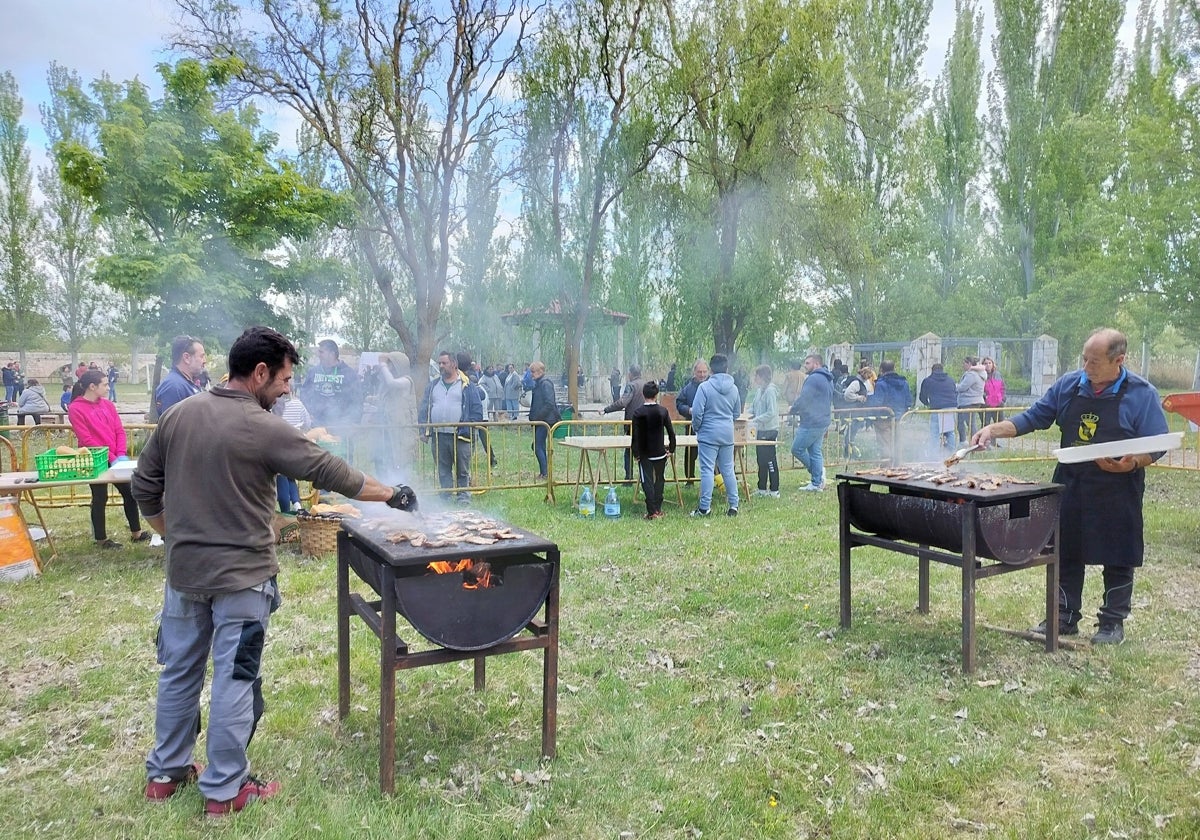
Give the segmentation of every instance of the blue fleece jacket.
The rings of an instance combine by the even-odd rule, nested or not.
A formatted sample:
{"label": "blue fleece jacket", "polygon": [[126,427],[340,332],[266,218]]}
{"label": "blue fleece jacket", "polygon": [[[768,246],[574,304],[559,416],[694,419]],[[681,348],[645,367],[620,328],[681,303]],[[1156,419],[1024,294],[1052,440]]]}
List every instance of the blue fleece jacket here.
{"label": "blue fleece jacket", "polygon": [[692,406],[692,426],[699,442],[717,445],[733,444],[734,419],[740,412],[740,397],[732,376],[726,373],[716,373],[698,387]]}

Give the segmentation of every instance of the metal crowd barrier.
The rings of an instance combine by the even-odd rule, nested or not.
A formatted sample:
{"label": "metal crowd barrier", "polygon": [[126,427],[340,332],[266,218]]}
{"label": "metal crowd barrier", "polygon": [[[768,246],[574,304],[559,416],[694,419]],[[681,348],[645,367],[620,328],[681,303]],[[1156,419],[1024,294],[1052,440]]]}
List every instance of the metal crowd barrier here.
{"label": "metal crowd barrier", "polygon": [[[443,428],[453,430],[465,425],[471,430],[470,493],[477,494],[492,490],[543,488],[550,499],[555,486],[575,485],[575,467],[570,452],[555,443],[568,435],[628,435],[629,423],[615,417],[563,420],[547,428],[548,478],[538,479],[538,466],[533,449],[535,428],[546,424],[524,420],[406,426],[370,424],[332,430],[341,437],[339,444],[325,445],[357,467],[386,481],[401,481],[431,490],[438,487],[438,471],[433,448],[425,436]],[[828,468],[942,460],[960,445],[954,431],[947,446],[934,444],[933,420],[949,414],[956,430],[961,417],[968,427],[1021,412],[1022,407],[987,409],[912,409],[898,418],[886,407],[836,409],[822,445]],[[16,470],[35,470],[35,455],[61,445],[78,446],[72,427],[58,423],[35,426],[1,426],[0,431],[16,450]],[[1060,442],[1057,428],[1003,440],[998,447],[972,455],[972,461],[998,463],[1024,460],[1052,460]],[[35,492],[40,506],[64,507],[90,504],[90,492],[85,485],[40,488]],[[1188,433],[1184,448],[1168,452],[1156,466],[1200,470],[1200,437]],[[802,469],[789,454],[796,427],[793,418],[782,414],[776,451],[779,469]],[[130,457],[135,457],[155,428],[151,423],[125,423]],[[622,451],[609,450],[605,467],[615,483],[624,484]],[[400,437],[402,450],[412,454],[407,467],[390,463]],[[1176,415],[1167,414],[1173,430],[1188,429],[1186,421]],[[675,421],[677,434],[691,434],[690,422]],[[120,504],[120,496],[111,490],[110,504]]]}

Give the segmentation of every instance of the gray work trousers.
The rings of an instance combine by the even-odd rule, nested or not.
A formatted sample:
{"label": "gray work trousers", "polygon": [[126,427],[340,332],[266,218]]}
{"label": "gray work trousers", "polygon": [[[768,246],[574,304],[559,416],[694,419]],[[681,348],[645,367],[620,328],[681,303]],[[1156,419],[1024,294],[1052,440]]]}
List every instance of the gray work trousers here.
{"label": "gray work trousers", "polygon": [[158,641],[158,660],[161,665],[155,716],[155,745],[146,759],[147,778],[163,775],[181,779],[191,764],[200,721],[200,701],[210,650],[213,666],[207,745],[207,764],[197,783],[205,798],[222,801],[234,798],[250,771],[246,750],[263,708],[260,669],[269,615],[278,604],[278,588],[272,579],[254,588],[211,596],[189,595],[166,585]]}

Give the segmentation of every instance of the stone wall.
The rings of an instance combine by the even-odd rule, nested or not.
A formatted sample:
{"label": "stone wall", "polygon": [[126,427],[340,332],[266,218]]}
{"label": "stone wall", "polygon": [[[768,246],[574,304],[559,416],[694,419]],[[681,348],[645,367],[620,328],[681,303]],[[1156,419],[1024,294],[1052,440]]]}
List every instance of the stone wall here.
{"label": "stone wall", "polygon": [[[58,369],[65,364],[73,364],[69,353],[52,353],[26,351],[23,371],[27,380],[31,378],[58,383]],[[132,378],[131,366],[128,362],[118,365],[121,381],[128,382],[145,382],[147,369],[152,373],[155,357],[153,353],[141,353],[134,358],[140,373],[136,378]],[[96,362],[102,370],[106,371],[112,361],[107,355],[82,355],[79,360],[86,364]],[[0,366],[5,365],[10,361],[20,361],[20,351],[8,350],[0,350]],[[125,359],[125,354],[120,355]]]}

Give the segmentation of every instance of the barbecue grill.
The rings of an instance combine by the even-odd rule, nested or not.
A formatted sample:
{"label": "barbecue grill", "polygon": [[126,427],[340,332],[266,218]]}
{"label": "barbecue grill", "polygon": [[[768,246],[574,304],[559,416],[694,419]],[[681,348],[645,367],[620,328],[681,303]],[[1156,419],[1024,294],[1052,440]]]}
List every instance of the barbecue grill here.
{"label": "barbecue grill", "polygon": [[[343,719],[349,714],[349,624],[351,615],[359,615],[379,640],[381,646],[380,715],[380,786],[385,794],[394,792],[395,708],[395,671],[473,658],[475,691],[484,690],[486,681],[485,660],[488,656],[538,648],[544,651],[542,754],[551,758],[555,755],[557,683],[559,580],[560,555],[556,545],[531,533],[496,522],[512,537],[484,545],[465,541],[432,548],[398,539],[386,524],[346,520],[338,537],[338,644],[339,716]],[[436,647],[417,651],[397,635],[397,615],[405,619],[417,633]],[[379,598],[371,601],[349,590],[351,569]]]}
{"label": "barbecue grill", "polygon": [[924,614],[929,610],[929,564],[932,560],[962,569],[962,670],[968,674],[975,668],[975,581],[1015,571],[1045,566],[1046,574],[1046,651],[1057,650],[1058,528],[1061,485],[1048,483],[1000,482],[955,477],[954,481],[913,478],[928,471],[896,469],[880,474],[838,473],[841,627],[851,627],[851,549],[866,544],[918,557],[918,611]]}

